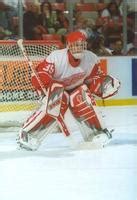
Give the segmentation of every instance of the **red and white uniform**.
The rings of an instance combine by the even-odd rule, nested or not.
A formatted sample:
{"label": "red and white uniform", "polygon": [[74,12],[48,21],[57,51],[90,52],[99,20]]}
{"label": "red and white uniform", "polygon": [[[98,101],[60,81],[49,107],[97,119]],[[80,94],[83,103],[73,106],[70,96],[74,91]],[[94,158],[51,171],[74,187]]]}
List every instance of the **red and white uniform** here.
{"label": "red and white uniform", "polygon": [[[52,74],[52,78],[57,81],[61,82],[64,86],[65,90],[71,90],[75,88],[84,83],[84,80],[91,74],[92,70],[97,63],[98,63],[98,59],[97,56],[90,51],[84,50],[81,62],[80,62],[76,67],[74,62],[69,61],[68,51],[67,47],[66,49],[58,50],[55,51],[50,54],[46,59],[47,62],[50,63],[54,63],[54,65],[53,65],[55,69],[53,71],[55,72]],[[46,69],[46,66],[45,67]],[[43,69],[44,71],[44,68]],[[48,71],[47,72],[48,74]]]}
{"label": "red and white uniform", "polygon": [[[98,58],[95,54],[90,51],[86,50],[83,51],[83,54],[81,60],[77,59],[74,59],[68,49],[69,48],[64,48],[66,49],[57,50],[53,51],[44,61],[40,63],[36,69],[39,76],[43,83],[44,83],[45,87],[49,87],[52,82],[57,82],[62,84],[64,88],[64,90],[68,92],[69,95],[71,100],[70,102],[70,106],[69,106],[72,111],[73,115],[78,119],[82,119],[92,126],[98,129],[104,129],[105,127],[98,115],[93,106],[96,106],[94,99],[90,93],[90,91],[88,87],[80,87],[86,84],[84,83],[91,81],[93,76],[101,76],[102,74],[100,67]],[[39,83],[38,82],[35,76],[33,77],[32,78],[32,82],[34,86],[38,89],[40,89]],[[90,98],[91,105],[86,105],[90,102],[87,103],[85,97],[83,98],[82,90],[84,91],[86,98]],[[85,112],[89,113],[88,114],[87,116]],[[66,113],[63,113],[63,117],[64,115]],[[91,116],[89,116],[90,113]],[[78,100],[81,99],[80,101]],[[40,123],[41,125],[41,120]]]}
{"label": "red and white uniform", "polygon": [[[110,91],[105,93],[105,97],[113,94],[115,90],[113,90],[112,83],[113,78],[106,78],[102,72],[101,72],[98,58],[95,54],[90,51],[86,50],[86,39],[84,33],[77,32],[73,32],[68,35],[67,40],[68,43],[66,48],[59,50],[54,51],[39,64],[36,68],[37,75],[45,88],[50,88],[55,82],[60,83],[63,87],[65,92],[63,94],[60,112],[63,118],[68,107],[70,108],[74,116],[81,124],[84,123],[91,129],[104,130],[106,129],[101,117],[98,112],[96,108],[96,104],[92,95],[94,93],[99,96],[103,98],[102,85],[103,84],[103,90]],[[24,125],[23,131],[28,132],[32,132],[43,124],[45,125],[51,123],[55,119],[48,115],[46,109],[43,105],[40,109],[31,116]],[[42,90],[42,89],[36,76],[34,74],[32,77],[32,85],[38,90]],[[88,140],[88,137],[85,137],[85,140]]]}
{"label": "red and white uniform", "polygon": [[[98,65],[99,65],[97,56],[93,53],[91,51],[85,50],[84,50],[82,58],[80,62],[75,61],[72,57],[71,59],[71,54],[69,53],[67,48],[59,50],[56,50],[49,55],[42,63],[40,63],[37,69],[39,76],[42,77],[43,75],[43,82],[46,82],[47,80],[47,76],[48,76],[55,81],[59,82],[63,84],[65,90],[70,90],[74,89],[79,86],[83,84],[85,80],[89,78],[94,67]],[[36,88],[36,83],[34,85]],[[45,81],[44,78],[44,74],[45,76]],[[32,83],[34,81],[33,79]]]}

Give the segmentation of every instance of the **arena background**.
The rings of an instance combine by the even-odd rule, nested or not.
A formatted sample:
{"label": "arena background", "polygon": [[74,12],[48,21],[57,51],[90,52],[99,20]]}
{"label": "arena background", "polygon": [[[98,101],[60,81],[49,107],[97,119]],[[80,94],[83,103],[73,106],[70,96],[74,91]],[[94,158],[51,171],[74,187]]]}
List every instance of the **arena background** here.
{"label": "arena background", "polygon": [[[123,13],[122,18],[122,29],[123,51],[123,55],[103,56],[99,56],[102,62],[102,68],[107,72],[113,75],[118,78],[121,82],[121,86],[118,94],[111,98],[104,101],[97,99],[98,105],[112,106],[119,105],[137,105],[137,55],[125,55],[127,50],[127,33],[128,27],[127,16],[129,12],[133,12],[136,14],[137,10],[137,4],[134,0],[130,1],[123,0],[121,9]],[[12,110],[25,109],[24,102],[21,102],[21,106],[13,106],[14,102],[16,104],[24,94],[25,98],[29,93],[29,99],[32,95],[32,99],[36,99],[32,92],[25,94],[19,93],[19,89],[23,90],[27,89],[27,91],[32,89],[28,83],[30,76],[27,66],[21,70],[20,64],[16,67],[13,59],[14,53],[9,56],[4,55],[1,50],[0,55],[0,94],[0,110],[1,112],[8,108],[8,111]],[[62,10],[62,11],[69,21],[69,32],[74,30],[74,21],[75,9],[77,8],[81,9],[81,13],[84,17],[96,20],[98,9],[111,2],[112,1],[107,0],[101,1],[93,0],[85,0],[80,1],[76,0],[69,0],[61,1],[50,0],[49,2],[51,3],[53,8],[53,12],[57,9]],[[23,28],[23,15],[26,5],[33,3],[40,6],[43,1],[37,0],[33,1],[29,0],[16,1],[18,0],[3,0],[3,2],[11,8],[16,11],[15,17],[13,15],[14,23],[18,26],[18,31],[16,37],[8,37],[1,41],[1,48],[3,48],[4,41],[7,42],[12,41],[16,42],[20,38],[24,39]],[[136,22],[134,27],[135,37],[134,44],[136,47],[136,39],[137,33]],[[53,42],[51,38],[49,39],[43,38],[43,43],[48,41]],[[10,61],[5,66],[5,59]],[[65,46],[65,42],[61,41],[63,47]],[[26,81],[26,88],[23,86]],[[20,62],[20,57],[18,57],[18,61]],[[13,92],[11,97],[11,91],[17,91]],[[15,83],[18,78],[19,82]],[[18,86],[18,90],[16,90],[16,86]],[[135,16],[135,23],[136,21],[136,15]],[[8,101],[8,107],[6,106]]]}
{"label": "arena background", "polygon": [[[107,147],[102,149],[93,149],[88,147],[84,149],[77,149],[72,147],[66,137],[61,133],[56,130],[53,134],[49,134],[45,139],[40,147],[37,151],[27,151],[18,149],[17,140],[20,128],[24,122],[32,112],[32,107],[35,99],[37,99],[32,90],[32,86],[29,84],[30,80],[30,70],[24,60],[15,44],[18,38],[23,38],[23,6],[26,1],[8,0],[4,0],[5,3],[14,7],[17,11],[18,15],[14,17],[14,25],[18,25],[18,34],[10,39],[8,31],[4,40],[0,40],[0,200],[44,200],[42,199],[50,200],[111,200],[137,200],[137,161],[136,157],[137,153],[137,55],[104,56],[100,56],[102,69],[119,78],[121,82],[121,87],[118,94],[110,99],[103,101],[98,99],[98,105],[102,105],[100,109],[102,115],[105,120],[108,130],[114,129],[113,134],[113,139]],[[70,0],[63,1],[61,0],[53,1],[49,1],[55,3],[67,3],[67,10],[65,10],[65,14],[68,18],[70,22],[69,30],[73,30],[74,26],[73,21],[73,9],[76,3],[82,3],[86,2],[91,3],[95,2],[96,5],[101,2],[109,2],[111,1],[93,0],[80,0],[82,1]],[[135,1],[130,1],[122,0],[124,12],[122,23],[123,39],[123,52],[125,53],[127,49],[127,4],[132,11],[137,11]],[[67,123],[72,135],[77,142],[82,141],[80,131],[72,116],[66,115],[65,119]],[[30,57],[35,65],[38,55],[42,56],[39,47],[33,55],[31,53],[33,49],[31,47],[38,47],[40,43],[44,44],[45,40],[40,41],[42,42],[35,41],[35,44],[31,46],[32,41],[26,46],[30,52]],[[95,17],[95,13],[83,11],[84,16],[90,16]],[[4,35],[0,28],[0,36]],[[0,0],[0,10],[2,1]],[[29,2],[35,2],[34,0]],[[40,3],[38,0],[36,3]]]}

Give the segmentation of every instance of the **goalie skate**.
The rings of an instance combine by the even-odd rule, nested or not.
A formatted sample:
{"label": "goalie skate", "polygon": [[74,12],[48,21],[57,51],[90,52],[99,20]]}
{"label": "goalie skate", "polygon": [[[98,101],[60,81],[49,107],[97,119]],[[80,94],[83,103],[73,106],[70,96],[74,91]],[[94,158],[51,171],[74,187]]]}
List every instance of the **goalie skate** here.
{"label": "goalie skate", "polygon": [[106,146],[108,144],[109,144],[112,138],[112,134],[110,133],[113,131],[110,132],[106,129],[98,131],[97,132],[93,138],[91,142],[91,143],[93,146],[94,147],[98,148],[102,148]]}
{"label": "goalie skate", "polygon": [[44,127],[46,126],[41,126],[40,128],[33,132],[33,134],[28,132],[26,132],[22,129],[19,134],[19,138],[16,140],[18,140],[17,142],[19,146],[19,148],[28,150],[33,151],[37,150],[48,134],[53,132],[53,129],[54,131],[57,125],[56,121],[54,121],[53,124],[46,128]]}
{"label": "goalie skate", "polygon": [[32,138],[30,134],[24,131],[23,132],[22,130],[21,135],[19,139],[17,139],[18,146],[19,144],[19,149],[24,149],[32,151],[37,150],[38,146],[39,146],[38,143],[35,138]]}
{"label": "goalie skate", "polygon": [[96,135],[91,134],[92,136],[88,141],[82,142],[79,144],[78,149],[99,149],[103,148],[109,144],[111,142],[112,138],[112,134],[110,134],[114,131],[113,129],[110,131],[109,131],[106,129],[105,129],[101,131],[96,131],[94,134]]}

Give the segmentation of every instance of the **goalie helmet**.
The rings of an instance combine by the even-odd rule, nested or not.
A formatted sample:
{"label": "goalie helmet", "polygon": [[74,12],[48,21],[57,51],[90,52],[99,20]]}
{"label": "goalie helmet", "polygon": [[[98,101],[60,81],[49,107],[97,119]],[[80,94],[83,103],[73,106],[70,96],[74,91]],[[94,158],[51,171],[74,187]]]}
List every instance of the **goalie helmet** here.
{"label": "goalie helmet", "polygon": [[86,35],[83,33],[79,31],[75,32],[72,32],[68,34],[66,38],[67,44],[67,46],[70,52],[76,60],[77,59],[81,59],[83,55],[83,51],[87,49]]}

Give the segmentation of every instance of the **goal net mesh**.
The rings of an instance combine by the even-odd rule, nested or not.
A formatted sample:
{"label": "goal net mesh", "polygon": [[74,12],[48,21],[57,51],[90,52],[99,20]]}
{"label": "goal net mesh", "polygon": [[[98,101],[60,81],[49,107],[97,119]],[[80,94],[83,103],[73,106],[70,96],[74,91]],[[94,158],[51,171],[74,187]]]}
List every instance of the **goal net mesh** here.
{"label": "goal net mesh", "polygon": [[[14,116],[15,111],[17,115],[17,113],[27,111],[31,111],[35,109],[38,105],[38,101],[39,97],[34,89],[31,84],[31,74],[32,72],[21,51],[16,42],[12,42],[2,41],[0,43],[0,124],[1,126],[5,124],[5,121],[10,124],[11,123],[7,121],[12,121],[17,120],[12,116]],[[28,55],[30,59],[33,63],[33,67],[35,68],[39,62],[40,62],[54,50],[57,49],[61,48],[61,44],[57,41],[50,42],[42,41],[27,41],[23,43],[25,47]],[[10,120],[5,119],[3,123],[3,117],[4,119],[6,114],[6,119],[9,116]],[[21,116],[22,115],[18,116],[20,118]],[[12,117],[14,118],[13,120]]]}

